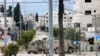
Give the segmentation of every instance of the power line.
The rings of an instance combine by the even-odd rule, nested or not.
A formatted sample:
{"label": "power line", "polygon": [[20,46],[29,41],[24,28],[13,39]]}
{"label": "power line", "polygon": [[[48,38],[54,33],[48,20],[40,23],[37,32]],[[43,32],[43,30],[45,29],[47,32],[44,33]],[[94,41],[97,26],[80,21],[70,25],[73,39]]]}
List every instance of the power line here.
{"label": "power line", "polygon": [[[15,3],[50,3],[47,1],[43,2],[12,2]],[[65,2],[70,0],[64,0]],[[13,3],[11,2],[5,2],[7,3]],[[60,2],[58,1],[52,1],[55,2]],[[4,2],[0,2],[0,3],[4,3]]]}

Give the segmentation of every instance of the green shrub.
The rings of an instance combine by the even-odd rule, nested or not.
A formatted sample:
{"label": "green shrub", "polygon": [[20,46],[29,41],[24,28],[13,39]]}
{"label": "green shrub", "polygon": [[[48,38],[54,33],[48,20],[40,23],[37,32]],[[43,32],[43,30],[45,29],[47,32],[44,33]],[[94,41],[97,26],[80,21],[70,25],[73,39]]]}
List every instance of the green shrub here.
{"label": "green shrub", "polygon": [[18,39],[17,42],[20,46],[21,45],[25,44],[25,40],[23,39]]}
{"label": "green shrub", "polygon": [[59,28],[53,28],[53,34],[56,40],[57,39],[58,39],[59,32]]}
{"label": "green shrub", "polygon": [[31,30],[29,31],[23,32],[20,39],[19,38],[17,42],[19,45],[23,45],[29,43],[33,38],[35,34],[35,30]]}
{"label": "green shrub", "polygon": [[17,56],[16,55],[19,49],[19,46],[16,44],[10,44],[6,47],[8,48],[8,52],[9,56],[13,55]]}
{"label": "green shrub", "polygon": [[17,53],[19,49],[19,46],[16,44],[10,44],[7,46],[3,46],[1,49],[1,50],[4,55],[4,56],[8,56],[15,55],[16,56]]}
{"label": "green shrub", "polygon": [[4,55],[4,56],[8,56],[8,50],[7,46],[3,46],[2,48],[1,46],[1,50]]}
{"label": "green shrub", "polygon": [[40,26],[41,31],[45,31],[45,26]]}

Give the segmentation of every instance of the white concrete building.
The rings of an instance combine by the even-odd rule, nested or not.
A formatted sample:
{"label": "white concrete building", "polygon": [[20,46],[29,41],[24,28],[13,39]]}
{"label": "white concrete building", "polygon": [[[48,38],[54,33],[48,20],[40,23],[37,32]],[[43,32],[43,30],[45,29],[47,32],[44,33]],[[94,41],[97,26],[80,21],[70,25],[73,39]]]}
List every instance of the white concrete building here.
{"label": "white concrete building", "polygon": [[[23,15],[23,18],[25,23],[27,22],[28,25],[29,25],[28,27],[32,29],[35,29],[38,28],[40,26],[40,23],[39,20],[38,21],[35,20],[35,15],[34,14],[26,14],[26,15]],[[30,23],[27,22],[28,20]],[[30,24],[30,25],[29,24]]]}
{"label": "white concrete building", "polygon": [[[1,9],[3,5],[4,4],[0,3],[0,28],[4,29],[5,27],[5,23],[4,25],[5,22],[4,15],[1,11]],[[13,29],[13,26],[16,26],[12,23],[16,23],[14,22],[12,17],[6,17],[6,24],[7,28],[9,28]]]}
{"label": "white concrete building", "polygon": [[39,21],[38,22],[39,26],[45,26],[45,21],[46,17],[44,16],[39,16]]}
{"label": "white concrete building", "polygon": [[[7,28],[11,28],[12,30],[13,26],[13,21],[12,17],[8,17],[6,18],[6,22],[7,26],[6,24]],[[4,30],[5,26],[4,24],[5,20],[4,22],[4,18],[1,12],[0,15],[0,28],[3,28]]]}
{"label": "white concrete building", "polygon": [[[89,31],[90,29],[89,28],[91,27],[91,31],[95,30],[93,29],[92,29],[96,24],[97,28],[100,27],[100,22],[99,24],[100,19],[100,15],[99,17],[100,11],[100,4],[99,6],[100,0],[75,0],[74,3],[73,7],[73,11],[75,11],[77,12],[74,12],[73,21],[72,19],[73,23],[79,23],[80,25],[81,30],[84,31]],[[96,23],[95,25],[95,20],[93,19],[96,19]],[[92,16],[95,15],[96,15],[96,17]],[[99,29],[98,28],[98,30],[99,30]]]}
{"label": "white concrete building", "polygon": [[[73,12],[66,10],[64,10],[63,19],[63,27],[65,28],[72,22],[72,18]],[[60,27],[58,25],[59,23],[58,22],[58,18],[59,14],[58,16],[58,10],[54,11],[53,12],[53,27],[58,27],[56,28]],[[47,29],[49,26],[49,20],[48,22],[49,18],[48,12],[46,12],[45,15],[46,16],[45,21],[45,25]]]}
{"label": "white concrete building", "polygon": [[32,25],[34,28],[35,29],[40,27],[41,26],[45,26],[45,18],[46,18],[43,14],[43,16],[38,15],[38,20],[37,22],[34,14],[28,14],[23,16],[24,20],[25,21],[26,21],[30,20],[32,23],[31,27]]}

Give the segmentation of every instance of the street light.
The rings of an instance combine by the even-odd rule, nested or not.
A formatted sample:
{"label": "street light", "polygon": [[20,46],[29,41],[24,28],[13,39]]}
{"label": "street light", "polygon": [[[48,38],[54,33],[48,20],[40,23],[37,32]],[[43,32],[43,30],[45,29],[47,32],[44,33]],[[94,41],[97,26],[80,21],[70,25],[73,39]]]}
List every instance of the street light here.
{"label": "street light", "polygon": [[49,0],[49,56],[53,56],[53,23],[52,20],[53,22],[52,17],[52,8],[53,10],[52,5],[52,0]]}
{"label": "street light", "polygon": [[7,15],[6,6],[6,0],[4,0],[4,28],[8,27],[6,25],[6,13]]}

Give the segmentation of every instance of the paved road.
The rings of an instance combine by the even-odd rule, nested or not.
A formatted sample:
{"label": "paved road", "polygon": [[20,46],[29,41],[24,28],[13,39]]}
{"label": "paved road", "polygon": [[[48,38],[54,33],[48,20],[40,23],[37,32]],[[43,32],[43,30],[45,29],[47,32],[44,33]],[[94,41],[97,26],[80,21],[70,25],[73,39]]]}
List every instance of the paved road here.
{"label": "paved road", "polygon": [[[46,56],[46,54],[19,54],[16,56]],[[65,56],[76,56],[78,55],[70,54],[71,55],[66,54]],[[60,56],[56,54],[55,54],[54,56]]]}
{"label": "paved road", "polygon": [[42,40],[44,38],[48,38],[48,33],[43,31],[37,30],[33,40],[34,41],[38,40]]}
{"label": "paved road", "polygon": [[[17,56],[46,56],[46,54],[28,54],[24,53],[26,54],[17,54]],[[95,56],[97,55],[93,54],[81,55],[71,54],[67,54],[64,56]],[[56,56],[60,56],[57,54],[53,55]],[[0,56],[2,56],[4,55],[0,53]],[[99,54],[98,56],[100,56]]]}
{"label": "paved road", "polygon": [[[65,56],[96,56],[96,52],[82,52],[82,54],[81,55],[75,54],[65,54]],[[16,56],[22,56],[20,55],[25,56],[46,56],[46,54],[19,54]],[[54,54],[54,56],[60,56],[58,54]],[[100,56],[100,52],[98,52],[98,56]]]}

